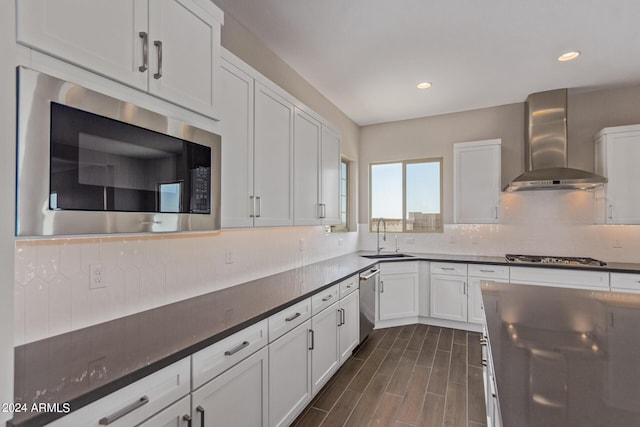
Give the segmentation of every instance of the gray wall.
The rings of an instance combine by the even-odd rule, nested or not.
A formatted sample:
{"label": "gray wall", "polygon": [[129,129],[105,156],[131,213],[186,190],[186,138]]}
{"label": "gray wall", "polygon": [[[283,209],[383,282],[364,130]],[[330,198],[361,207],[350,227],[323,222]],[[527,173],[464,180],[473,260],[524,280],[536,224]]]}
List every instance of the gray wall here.
{"label": "gray wall", "polygon": [[[8,403],[13,402],[13,381],[14,305],[14,225],[15,175],[14,162],[10,159],[15,159],[15,60],[15,1],[2,1],[0,5],[0,57],[4,59],[0,63],[0,120],[0,158],[5,160],[5,167],[0,168],[0,181],[2,185],[3,203],[0,204],[0,403]],[[0,424],[4,425],[5,421],[10,418],[11,414],[0,412]]]}
{"label": "gray wall", "polygon": [[[423,118],[366,126],[361,128],[359,187],[359,223],[367,223],[369,198],[368,177],[368,166],[370,162],[442,156],[444,160],[443,169],[443,211],[445,223],[452,223],[453,198],[452,147],[454,143],[498,138],[502,139],[502,166],[501,173],[503,186],[524,171],[523,147],[524,129],[524,103],[507,105]],[[568,108],[569,135],[570,145],[568,156],[569,167],[594,171],[594,152],[593,137],[596,132],[605,127],[640,123],[640,86],[627,87],[588,92],[569,91]]]}

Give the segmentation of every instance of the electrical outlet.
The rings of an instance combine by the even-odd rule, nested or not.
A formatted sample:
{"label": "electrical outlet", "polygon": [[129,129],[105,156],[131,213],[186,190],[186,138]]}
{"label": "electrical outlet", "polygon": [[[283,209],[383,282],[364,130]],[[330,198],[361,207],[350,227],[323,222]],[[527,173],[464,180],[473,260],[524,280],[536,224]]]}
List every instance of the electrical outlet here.
{"label": "electrical outlet", "polygon": [[451,244],[455,244],[456,242],[456,236],[454,235],[449,235],[448,239],[448,243]]}
{"label": "electrical outlet", "polygon": [[103,288],[107,286],[106,278],[106,274],[101,264],[90,264],[90,289]]}
{"label": "electrical outlet", "polygon": [[226,264],[230,264],[234,263],[234,253],[232,250],[228,249],[225,252],[225,262]]}
{"label": "electrical outlet", "polygon": [[406,241],[407,244],[410,245],[415,245],[416,242],[415,238],[407,238]]}
{"label": "electrical outlet", "polygon": [[304,239],[299,239],[299,251],[302,252],[305,250],[305,243]]}
{"label": "electrical outlet", "polygon": [[344,246],[343,245],[343,239],[338,239],[337,242],[338,247]]}
{"label": "electrical outlet", "polygon": [[615,248],[622,248],[622,244],[620,240],[614,240],[613,243],[612,247]]}

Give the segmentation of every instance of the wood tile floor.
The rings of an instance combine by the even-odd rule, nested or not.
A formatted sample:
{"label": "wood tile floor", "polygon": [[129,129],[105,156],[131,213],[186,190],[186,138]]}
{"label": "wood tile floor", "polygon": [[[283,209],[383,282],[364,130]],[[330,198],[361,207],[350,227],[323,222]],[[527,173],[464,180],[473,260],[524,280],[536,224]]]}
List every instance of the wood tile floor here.
{"label": "wood tile floor", "polygon": [[404,427],[412,426],[445,427],[477,427],[486,425],[481,361],[480,334],[452,329],[421,325],[411,325],[399,327],[375,330],[360,348],[340,369],[292,425],[296,427],[377,426]]}

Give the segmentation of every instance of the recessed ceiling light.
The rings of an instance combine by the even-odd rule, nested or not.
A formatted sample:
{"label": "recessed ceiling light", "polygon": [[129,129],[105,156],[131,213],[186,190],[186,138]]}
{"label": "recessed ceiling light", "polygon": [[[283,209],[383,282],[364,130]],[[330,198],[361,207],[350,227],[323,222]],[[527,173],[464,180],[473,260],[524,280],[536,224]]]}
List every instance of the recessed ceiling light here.
{"label": "recessed ceiling light", "polygon": [[573,52],[568,52],[563,54],[559,57],[558,58],[559,61],[563,62],[572,60],[576,58],[580,55],[580,52],[578,51],[571,51]]}
{"label": "recessed ceiling light", "polygon": [[427,89],[431,87],[433,85],[429,82],[421,82],[423,83],[419,83],[417,86],[418,89]]}

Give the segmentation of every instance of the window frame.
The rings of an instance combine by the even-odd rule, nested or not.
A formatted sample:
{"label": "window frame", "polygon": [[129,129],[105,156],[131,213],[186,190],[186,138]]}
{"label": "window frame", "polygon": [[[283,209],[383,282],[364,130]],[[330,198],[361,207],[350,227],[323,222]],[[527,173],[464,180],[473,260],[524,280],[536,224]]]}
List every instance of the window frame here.
{"label": "window frame", "polygon": [[[374,229],[374,219],[372,216],[372,208],[373,202],[372,195],[373,191],[372,184],[372,166],[394,164],[402,164],[402,231],[399,233],[443,233],[444,229],[443,196],[443,157],[429,157],[427,158],[400,160],[377,162],[369,162],[369,208],[368,212],[369,232],[377,232]],[[440,223],[438,228],[431,231],[421,231],[407,230],[406,224],[407,219],[406,180],[406,168],[408,164],[427,163],[435,163],[439,163],[439,178],[440,196],[439,200],[440,208]]]}

